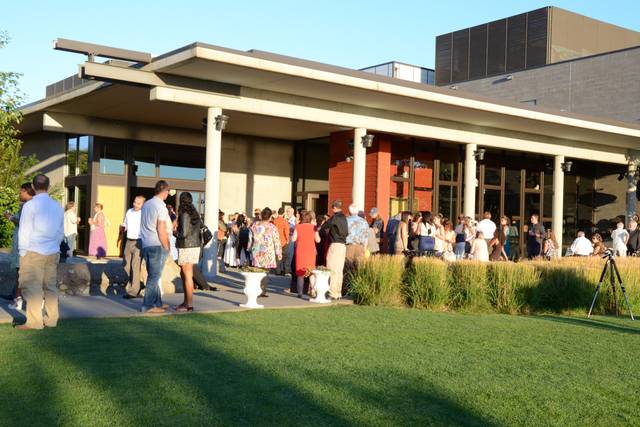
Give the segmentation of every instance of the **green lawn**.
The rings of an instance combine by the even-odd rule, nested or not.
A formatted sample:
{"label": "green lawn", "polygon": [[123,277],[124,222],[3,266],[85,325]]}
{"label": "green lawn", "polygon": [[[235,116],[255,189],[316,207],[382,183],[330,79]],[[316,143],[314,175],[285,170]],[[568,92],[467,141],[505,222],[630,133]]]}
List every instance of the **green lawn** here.
{"label": "green lawn", "polygon": [[0,425],[128,426],[139,425],[430,425],[640,425],[640,322],[602,317],[591,320],[554,316],[520,317],[516,316],[436,313],[420,310],[361,307],[335,307],[318,309],[275,310],[152,318],[67,320],[57,328],[39,333],[13,331],[9,325],[0,325]]}

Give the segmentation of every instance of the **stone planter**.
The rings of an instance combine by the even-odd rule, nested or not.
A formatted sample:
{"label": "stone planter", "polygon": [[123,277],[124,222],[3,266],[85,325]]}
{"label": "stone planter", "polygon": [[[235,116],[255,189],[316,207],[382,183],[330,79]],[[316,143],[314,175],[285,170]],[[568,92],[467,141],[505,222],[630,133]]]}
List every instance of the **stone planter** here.
{"label": "stone planter", "polygon": [[254,309],[257,308],[264,308],[264,306],[257,303],[257,298],[262,292],[261,285],[260,287],[261,281],[267,274],[263,272],[243,272],[241,273],[245,280],[244,293],[247,297],[247,302],[243,304],[240,304],[241,307]]}
{"label": "stone planter", "polygon": [[309,300],[310,302],[319,303],[330,303],[331,301],[326,298],[326,294],[330,288],[329,284],[330,272],[328,271],[316,270],[311,271],[315,277],[315,283],[316,297]]}

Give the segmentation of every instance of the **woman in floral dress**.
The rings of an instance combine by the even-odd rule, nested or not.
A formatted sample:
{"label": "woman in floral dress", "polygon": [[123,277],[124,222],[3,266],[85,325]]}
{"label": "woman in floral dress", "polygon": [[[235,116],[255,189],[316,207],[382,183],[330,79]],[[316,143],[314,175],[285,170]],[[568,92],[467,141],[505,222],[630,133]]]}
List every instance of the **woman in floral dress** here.
{"label": "woman in floral dress", "polygon": [[[277,229],[275,225],[270,222],[272,212],[270,208],[266,208],[261,211],[260,218],[262,220],[254,222],[251,226],[252,238],[251,252],[252,258],[252,266],[259,268],[264,269],[268,272],[269,269],[273,269],[277,267],[277,263],[282,259],[282,250]],[[261,281],[262,292],[261,297],[266,297],[267,283],[267,276]]]}

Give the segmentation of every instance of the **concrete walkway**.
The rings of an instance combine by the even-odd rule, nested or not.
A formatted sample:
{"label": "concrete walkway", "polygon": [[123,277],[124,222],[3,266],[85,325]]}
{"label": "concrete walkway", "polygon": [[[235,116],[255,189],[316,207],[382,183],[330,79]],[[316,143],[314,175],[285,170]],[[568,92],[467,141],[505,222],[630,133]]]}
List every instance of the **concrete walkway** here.
{"label": "concrete walkway", "polygon": [[[61,319],[76,318],[95,318],[145,316],[139,311],[143,299],[126,300],[120,295],[94,296],[78,296],[60,295],[60,313]],[[246,297],[243,293],[243,277],[237,272],[230,271],[220,275],[211,285],[218,287],[218,291],[194,291],[194,312],[204,313],[247,310],[238,305],[246,301]],[[301,299],[284,291],[289,289],[290,279],[277,276],[269,276],[269,298],[259,298],[258,302],[264,305],[265,309],[282,308],[308,308],[326,306],[334,304],[317,304],[309,302],[307,297]],[[23,323],[25,319],[24,312],[19,312],[8,307],[11,302],[0,299],[0,323],[10,323],[15,319],[17,323]],[[173,306],[181,304],[183,300],[183,293],[168,294],[163,297],[164,302]],[[350,300],[341,300],[339,304],[352,304]],[[166,314],[176,314],[172,310],[168,310]]]}

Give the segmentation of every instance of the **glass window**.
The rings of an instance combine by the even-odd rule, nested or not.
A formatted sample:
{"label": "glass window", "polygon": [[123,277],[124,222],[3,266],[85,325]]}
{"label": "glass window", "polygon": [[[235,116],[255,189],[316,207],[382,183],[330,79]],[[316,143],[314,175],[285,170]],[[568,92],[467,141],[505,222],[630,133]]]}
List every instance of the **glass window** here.
{"label": "glass window", "polygon": [[75,201],[75,187],[68,187],[66,188],[67,202]]}
{"label": "glass window", "polygon": [[457,187],[453,186],[445,185],[439,185],[438,196],[438,208],[437,212],[455,223],[457,215]]}
{"label": "glass window", "polygon": [[87,247],[88,235],[87,237],[89,226],[88,228],[87,213],[87,195],[86,186],[76,186],[77,191],[76,210],[77,216],[82,220],[78,226],[78,249],[83,250]]}
{"label": "glass window", "polygon": [[552,217],[552,212],[553,206],[552,202],[553,196],[553,173],[545,173],[544,178],[544,196],[543,217]]}
{"label": "glass window", "polygon": [[124,146],[120,143],[104,143],[102,146],[102,150],[100,160],[100,173],[103,174],[124,175]]}
{"label": "glass window", "polygon": [[201,180],[205,180],[205,149],[194,147],[180,147],[180,149],[172,149],[167,147],[162,150],[159,155],[160,167],[160,177],[167,179]]}
{"label": "glass window", "polygon": [[134,143],[133,149],[134,165],[134,175],[144,177],[156,177],[156,164],[154,147],[144,144],[138,143]]}
{"label": "glass window", "polygon": [[526,193],[524,199],[524,214],[527,221],[532,214],[540,214],[540,195],[536,193]]}
{"label": "glass window", "polygon": [[501,168],[495,168],[485,167],[484,184],[487,185],[492,185],[501,186]]}
{"label": "glass window", "polygon": [[[485,189],[483,197],[483,210],[491,213],[493,221],[496,222],[500,216],[500,203],[501,191],[499,190]],[[485,238],[490,238],[494,236],[485,236]]]}
{"label": "glass window", "polygon": [[521,176],[521,170],[515,170],[507,169],[505,172],[505,199],[504,214],[510,217],[516,217],[520,216],[520,198]]}
{"label": "glass window", "polygon": [[534,189],[539,190],[540,188],[540,181],[541,173],[538,171],[526,171],[525,177],[525,188],[530,189]]}
{"label": "glass window", "polygon": [[72,138],[68,138],[67,143],[67,162],[68,176],[76,176],[76,170],[78,153],[77,142],[77,138],[73,137]]}
{"label": "glass window", "polygon": [[78,148],[79,146],[78,155],[78,175],[84,175],[88,174],[88,169],[89,137],[87,136],[80,136],[78,139]]}
{"label": "glass window", "polygon": [[439,177],[440,181],[457,181],[457,169],[456,167],[457,163],[453,162],[449,162],[441,161],[440,164]]}

